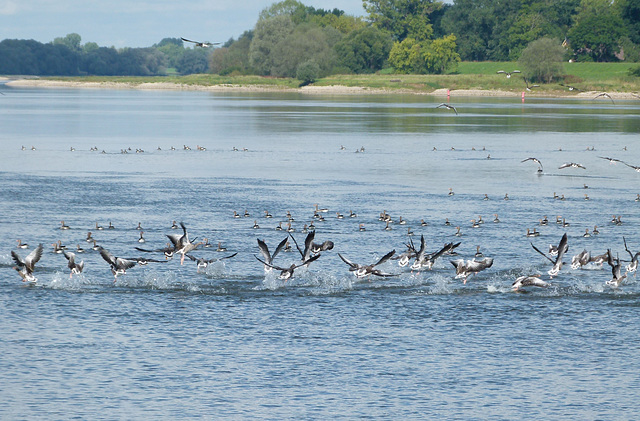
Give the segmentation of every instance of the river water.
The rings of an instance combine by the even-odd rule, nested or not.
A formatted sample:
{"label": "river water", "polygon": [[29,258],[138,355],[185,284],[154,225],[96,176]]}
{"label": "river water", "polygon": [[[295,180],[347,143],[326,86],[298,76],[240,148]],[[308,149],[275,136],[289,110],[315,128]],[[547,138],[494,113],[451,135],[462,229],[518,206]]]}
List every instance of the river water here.
{"label": "river water", "polygon": [[[19,89],[5,86],[0,97],[0,239],[0,390],[2,419],[355,419],[633,419],[639,412],[640,288],[633,272],[616,288],[605,283],[613,277],[608,263],[571,269],[570,258],[584,249],[629,260],[623,237],[632,253],[640,251],[640,173],[613,158],[640,166],[640,101],[528,98],[450,98],[458,113],[438,107],[442,98],[394,95],[332,96],[268,93],[215,93],[120,90]],[[279,270],[265,273],[256,239],[264,239],[271,251],[290,233],[302,247],[310,222],[316,227],[315,242],[331,240],[336,245],[307,267],[297,268],[289,281],[278,279]],[[370,265],[392,249],[401,254],[411,239],[417,247],[423,235],[429,253],[449,242],[460,242],[457,256],[443,256],[432,270],[413,271],[390,260],[377,267],[394,277],[356,279],[337,253],[356,263]],[[191,238],[208,239],[212,248],[199,247],[191,255],[211,259],[237,254],[198,270],[194,262],[136,250],[165,248],[173,221],[185,223]],[[162,262],[133,267],[115,281],[107,264],[85,239],[90,231],[97,244],[121,258],[150,257]],[[45,250],[35,269],[36,284],[21,283],[10,253],[26,256],[40,242]],[[463,284],[449,261],[474,258],[478,248],[495,263]],[[530,243],[545,252],[567,232],[569,246],[560,275],[549,279],[551,263],[532,248]],[[63,255],[52,252],[58,240],[85,262],[84,273],[70,277]],[[550,285],[515,294],[510,285],[521,275],[538,275]],[[273,261],[282,268],[301,261],[293,243],[291,252],[283,251]],[[383,212],[391,216],[390,231],[378,218]],[[542,175],[533,161],[520,162],[533,156],[543,164]],[[323,211],[324,222],[313,216],[316,205]],[[586,169],[558,167],[574,161]],[[583,237],[596,226],[600,234]],[[139,223],[147,241],[141,245]],[[526,237],[535,227],[540,237]],[[30,247],[16,249],[18,239]],[[471,219],[485,221],[474,229]],[[555,224],[558,216],[571,225]]]}

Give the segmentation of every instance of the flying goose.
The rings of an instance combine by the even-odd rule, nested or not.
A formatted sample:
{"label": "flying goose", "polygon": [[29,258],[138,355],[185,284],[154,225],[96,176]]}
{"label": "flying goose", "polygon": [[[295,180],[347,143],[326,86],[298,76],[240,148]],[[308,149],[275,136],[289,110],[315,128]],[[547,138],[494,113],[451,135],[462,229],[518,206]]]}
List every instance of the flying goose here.
{"label": "flying goose", "polygon": [[505,70],[500,70],[496,72],[498,73],[496,74],[505,74],[507,78],[510,78],[512,74],[521,73],[519,70],[514,70],[510,72],[504,71]]}
{"label": "flying goose", "polygon": [[606,282],[606,284],[615,288],[619,287],[624,279],[628,276],[626,271],[624,275],[621,274],[621,266],[619,258],[613,259],[612,254],[609,248],[607,252],[608,254],[608,258],[607,263],[611,266],[612,270],[612,279]]}
{"label": "flying goose", "polygon": [[70,277],[71,278],[73,274],[80,274],[83,270],[84,266],[84,262],[80,260],[80,263],[76,263],[75,258],[75,254],[71,252],[68,252],[64,251],[63,253],[65,258],[68,260],[68,268],[71,270]]}
{"label": "flying goose", "polygon": [[486,256],[483,260],[470,260],[466,261],[463,259],[459,259],[451,261],[452,265],[456,268],[456,274],[455,279],[463,278],[463,283],[466,284],[468,277],[481,271],[491,267],[493,263],[494,259]]}
{"label": "flying goose", "polygon": [[458,114],[456,107],[453,106],[445,103],[442,103],[435,108],[443,108],[443,107],[448,109],[454,111],[457,116]]}
{"label": "flying goose", "polygon": [[281,271],[279,278],[285,281],[293,277],[295,269],[309,264],[317,259],[322,255],[318,254],[313,256],[306,260],[298,264],[293,264],[287,268],[280,267],[278,266],[272,265],[260,259],[254,255],[255,258],[266,266],[264,267],[269,267]]}
{"label": "flying goose", "polygon": [[520,161],[523,163],[528,161],[532,161],[538,164],[539,166],[538,173],[542,173],[543,171],[543,167],[541,161],[534,157],[530,157]]}
{"label": "flying goose", "polygon": [[584,166],[578,163],[574,163],[572,162],[570,163],[565,163],[560,166],[559,169],[570,168],[568,167],[577,168],[586,169]]}
{"label": "flying goose", "polygon": [[552,259],[545,254],[537,248],[531,243],[532,247],[539,253],[555,265],[547,273],[552,277],[557,275],[561,269],[563,264],[562,259],[566,251],[568,251],[567,238],[566,232],[562,237],[557,248],[558,252],[555,260]]}
{"label": "flying goose", "polygon": [[110,264],[111,271],[114,276],[114,282],[116,282],[118,276],[126,274],[126,270],[134,267],[137,263],[137,261],[116,257],[111,253],[102,247],[100,247],[99,250],[100,254],[106,262]]}
{"label": "flying goose", "polygon": [[33,274],[35,264],[39,261],[42,256],[43,250],[43,245],[40,243],[37,248],[32,251],[23,259],[14,251],[11,251],[11,255],[17,266],[13,268],[19,273],[19,274],[24,282],[28,282],[35,283],[37,280]]}
{"label": "flying goose", "polygon": [[533,276],[522,276],[518,277],[512,285],[513,291],[519,291],[523,288],[529,286],[543,287],[547,287],[549,284],[538,277],[538,274]]}
{"label": "flying goose", "polygon": [[219,42],[214,43],[208,42],[203,42],[195,41],[183,38],[182,36],[181,39],[181,40],[185,42],[187,42],[194,43],[196,47],[207,48],[215,45],[219,45],[221,43]]}
{"label": "flying goose", "polygon": [[212,263],[225,259],[229,259],[232,258],[238,254],[237,252],[227,256],[219,258],[214,258],[210,259],[200,258],[195,257],[189,254],[186,255],[189,259],[196,262],[198,270],[206,270],[207,266]]}
{"label": "flying goose", "polygon": [[638,261],[640,256],[640,252],[638,252],[634,254],[629,250],[627,246],[625,237],[623,235],[624,246],[625,244],[625,249],[628,253],[630,255],[631,259],[630,263],[626,266],[626,271],[629,273],[635,273],[637,269],[638,265]]}
{"label": "flying goose", "polygon": [[349,271],[353,272],[356,278],[362,278],[367,277],[373,275],[381,277],[391,277],[397,275],[393,274],[387,273],[375,268],[377,266],[385,262],[391,258],[395,254],[395,250],[392,250],[381,258],[376,263],[369,265],[362,265],[352,262],[343,256],[339,252],[338,255],[349,267]]}
{"label": "flying goose", "polygon": [[270,272],[272,268],[273,261],[275,258],[283,248],[287,242],[288,238],[284,238],[279,244],[276,248],[272,255],[270,253],[268,247],[264,241],[260,239],[257,239],[259,249],[264,259],[264,268],[265,272]]}

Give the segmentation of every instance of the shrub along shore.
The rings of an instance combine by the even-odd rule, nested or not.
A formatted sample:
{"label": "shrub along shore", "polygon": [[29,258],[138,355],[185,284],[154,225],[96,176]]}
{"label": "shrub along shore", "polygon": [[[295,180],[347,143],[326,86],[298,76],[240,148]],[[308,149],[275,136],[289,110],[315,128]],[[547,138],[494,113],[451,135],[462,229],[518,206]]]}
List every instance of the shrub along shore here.
{"label": "shrub along shore", "polygon": [[386,72],[364,75],[334,75],[319,79],[309,85],[301,87],[300,81],[294,78],[279,78],[255,76],[222,76],[210,74],[198,74],[182,76],[135,77],[106,77],[102,76],[29,78],[17,78],[7,77],[9,86],[67,87],[88,88],[201,90],[206,91],[246,91],[250,92],[281,91],[327,94],[410,94],[445,95],[450,94],[460,96],[518,96],[525,92],[527,96],[570,97],[592,97],[594,93],[606,92],[614,98],[640,99],[640,77],[630,75],[630,71],[639,65],[631,63],[564,63],[565,74],[560,81],[533,87],[528,90],[524,79],[517,73],[508,78],[503,74],[497,74],[499,70],[509,71],[517,70],[517,64],[512,62],[462,62],[456,74],[438,75],[409,75]]}

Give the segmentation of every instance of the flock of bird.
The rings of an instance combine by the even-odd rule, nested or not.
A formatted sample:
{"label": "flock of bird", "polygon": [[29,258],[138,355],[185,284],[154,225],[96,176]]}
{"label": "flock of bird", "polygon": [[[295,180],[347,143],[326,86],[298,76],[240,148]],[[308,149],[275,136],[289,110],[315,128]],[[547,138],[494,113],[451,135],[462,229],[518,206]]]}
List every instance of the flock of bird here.
{"label": "flock of bird", "polygon": [[[314,220],[323,221],[328,210],[316,204],[311,222],[300,230],[307,235],[300,246],[293,234],[295,230],[291,225],[294,217],[287,211],[288,234],[276,247],[272,253],[264,240],[257,238],[259,255],[253,255],[267,273],[273,270],[279,271],[278,278],[285,281],[293,277],[296,269],[308,266],[320,258],[322,254],[335,248],[331,240],[316,243]],[[236,257],[237,252],[223,257],[210,259],[195,256],[196,249],[213,247],[206,238],[196,242],[196,238],[190,238],[186,225],[173,221],[170,230],[182,230],[180,234],[165,234],[169,241],[166,247],[152,249],[133,247],[138,253],[164,255],[159,259],[140,257],[119,257],[96,243],[91,231],[87,233],[86,241],[93,244],[93,250],[98,251],[103,260],[107,263],[116,282],[119,276],[138,265],[144,266],[150,263],[165,263],[175,257],[180,256],[180,265],[184,265],[185,257],[195,262],[199,271],[204,270],[211,263]],[[337,253],[340,260],[346,264],[349,272],[359,279],[376,277],[385,278],[402,274],[380,269],[381,264],[395,260],[400,268],[409,267],[412,273],[433,269],[437,259],[457,256],[456,249],[462,242],[448,242],[433,252],[426,251],[425,235],[421,235],[419,245],[414,244],[410,227],[407,234],[409,238],[404,253],[396,254],[395,248],[373,263],[356,263],[342,253]],[[606,262],[611,268],[612,278],[605,283],[614,288],[619,288],[629,274],[634,274],[637,268],[640,252],[633,253],[627,246],[626,238],[623,237],[625,251],[629,254],[628,263],[622,272],[622,262],[626,261],[614,256],[610,249],[599,255],[593,255],[585,249],[571,259],[571,269],[579,269],[590,264],[602,266]],[[495,258],[484,256],[478,245],[474,257],[469,260],[458,258],[449,261],[455,270],[455,279],[462,279],[465,285],[470,277],[492,267]],[[16,265],[14,268],[24,282],[36,283],[35,266],[43,256],[44,246],[40,244],[24,257],[12,250],[11,255]],[[532,248],[551,262],[552,266],[547,272],[551,280],[559,275],[564,264],[563,259],[569,248],[566,232],[557,245],[550,245],[547,254],[531,243]],[[78,254],[85,251],[79,245],[75,252],[70,251],[59,241],[53,244],[53,252],[63,254],[67,261],[70,277],[81,274],[84,269],[84,261],[79,261]],[[548,287],[550,283],[542,279],[540,274],[530,274],[517,277],[511,286],[514,291],[520,291],[527,287]],[[292,251],[290,239],[301,257],[299,261],[286,265],[276,262],[276,258],[283,250]],[[386,224],[385,229],[390,229],[390,224],[405,225],[406,221],[401,217],[395,220],[385,211],[381,211],[378,220]],[[351,210],[347,215],[336,211],[336,219],[354,218],[358,215]],[[250,213],[246,209],[243,214],[234,211],[232,218],[251,218]],[[139,238],[137,243],[144,243],[142,224],[138,223]],[[472,220],[472,228],[484,223],[481,216],[476,220]],[[60,230],[70,230],[70,226],[61,220]],[[17,239],[19,249],[25,249],[30,246]],[[223,252],[227,250],[219,242],[216,251]],[[280,232],[286,230],[280,222],[275,229]],[[96,222],[94,229],[100,231],[105,229]],[[264,219],[273,217],[268,211],[264,211]],[[545,217],[539,225],[547,225],[550,221]],[[523,162],[531,160],[541,165],[536,158],[527,158]],[[107,230],[116,229],[110,221]],[[364,224],[359,224],[359,231],[365,231]],[[500,223],[496,214],[493,223]],[[260,228],[255,219],[253,228]],[[426,226],[426,221],[420,220],[421,225]],[[562,226],[568,225],[562,218]],[[456,235],[460,235],[460,227],[456,227],[458,231]],[[613,223],[620,220],[614,216]],[[561,224],[559,216],[555,222]],[[450,225],[448,218],[444,225]],[[596,226],[593,234],[597,234]],[[449,195],[455,194],[450,190]]]}

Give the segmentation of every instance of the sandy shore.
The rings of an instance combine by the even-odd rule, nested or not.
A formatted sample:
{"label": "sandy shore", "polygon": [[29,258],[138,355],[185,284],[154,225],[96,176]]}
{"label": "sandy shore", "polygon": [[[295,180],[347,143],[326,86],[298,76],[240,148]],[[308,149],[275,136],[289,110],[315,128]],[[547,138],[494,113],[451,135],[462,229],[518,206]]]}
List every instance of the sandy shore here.
{"label": "sandy shore", "polygon": [[[314,95],[351,95],[374,94],[400,94],[427,95],[443,97],[451,96],[466,97],[521,97],[523,93],[510,91],[498,90],[466,89],[451,90],[445,89],[437,89],[430,92],[417,91],[406,89],[386,89],[363,87],[351,87],[338,85],[326,86],[307,86],[299,88],[291,88],[268,85],[240,85],[226,84],[209,86],[205,85],[192,85],[162,82],[144,83],[63,81],[36,79],[24,79],[10,80],[6,78],[0,78],[0,80],[8,80],[5,85],[19,87],[62,88],[100,89],[126,89],[159,90],[203,91],[218,92],[295,92]],[[586,92],[574,93],[538,91],[525,93],[525,96],[533,97],[582,98],[590,99],[599,92]],[[636,94],[624,92],[608,92],[613,99],[640,99]]]}

